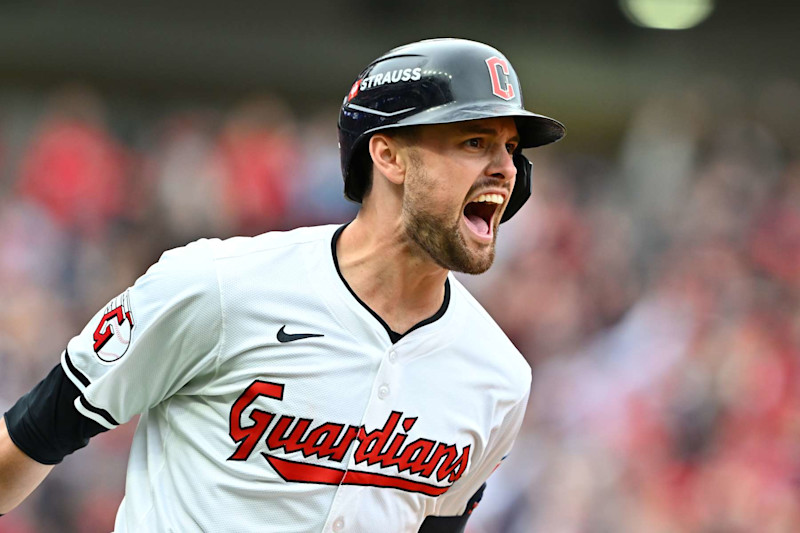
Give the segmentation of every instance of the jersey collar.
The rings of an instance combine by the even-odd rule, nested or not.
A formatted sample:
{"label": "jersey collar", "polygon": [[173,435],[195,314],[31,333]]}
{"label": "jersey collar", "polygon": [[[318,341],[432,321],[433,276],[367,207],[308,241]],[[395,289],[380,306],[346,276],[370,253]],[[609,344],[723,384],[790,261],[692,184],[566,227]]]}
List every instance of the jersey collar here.
{"label": "jersey collar", "polygon": [[439,309],[431,316],[417,323],[404,333],[399,333],[392,330],[387,323],[356,294],[342,275],[339,265],[336,248],[336,244],[340,236],[349,223],[339,226],[334,233],[331,240],[331,255],[336,272],[341,282],[357,302],[372,315],[385,330],[392,344],[395,344],[410,333],[427,325],[432,324],[442,318],[449,307],[451,292],[449,279],[445,279],[445,292],[443,302]]}

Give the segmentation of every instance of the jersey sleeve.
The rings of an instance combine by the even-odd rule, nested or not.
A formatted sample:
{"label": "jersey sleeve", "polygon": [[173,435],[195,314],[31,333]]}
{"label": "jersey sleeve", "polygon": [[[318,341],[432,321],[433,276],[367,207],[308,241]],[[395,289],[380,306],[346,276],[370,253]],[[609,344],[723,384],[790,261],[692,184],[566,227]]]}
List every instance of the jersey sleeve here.
{"label": "jersey sleeve", "polygon": [[506,412],[501,424],[497,426],[490,439],[488,446],[479,461],[443,495],[438,499],[436,508],[433,514],[437,516],[457,516],[471,513],[477,501],[472,501],[473,496],[480,492],[481,487],[510,452],[522,424],[529,396],[529,388],[524,396]]}
{"label": "jersey sleeve", "polygon": [[222,314],[218,279],[208,240],[201,240],[184,247],[169,251],[128,289],[112,300],[92,318],[79,335],[70,340],[61,360],[64,371],[80,392],[74,406],[83,415],[110,429],[149,409],[185,388],[196,378],[214,370],[222,335]]}

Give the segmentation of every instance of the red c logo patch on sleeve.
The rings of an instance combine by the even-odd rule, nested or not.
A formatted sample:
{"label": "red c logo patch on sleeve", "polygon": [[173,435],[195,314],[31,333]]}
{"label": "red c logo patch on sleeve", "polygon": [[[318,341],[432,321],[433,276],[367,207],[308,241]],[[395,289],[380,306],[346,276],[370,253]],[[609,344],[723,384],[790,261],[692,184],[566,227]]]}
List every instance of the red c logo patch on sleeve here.
{"label": "red c logo patch on sleeve", "polygon": [[127,290],[119,296],[113,299],[106,307],[93,334],[93,348],[98,357],[104,362],[112,362],[121,358],[126,352],[129,346],[134,325],[130,304],[128,291]]}

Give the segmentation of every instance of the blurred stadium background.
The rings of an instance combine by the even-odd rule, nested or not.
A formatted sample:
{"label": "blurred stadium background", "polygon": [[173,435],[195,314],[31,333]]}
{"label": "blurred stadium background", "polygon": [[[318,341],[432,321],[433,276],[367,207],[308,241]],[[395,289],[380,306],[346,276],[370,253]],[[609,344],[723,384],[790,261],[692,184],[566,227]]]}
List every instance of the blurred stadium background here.
{"label": "blurred stadium background", "polygon": [[[518,69],[528,107],[564,121],[569,131],[565,141],[533,152],[536,189],[532,201],[501,232],[497,264],[487,275],[465,280],[535,368],[528,416],[513,454],[496,474],[469,527],[469,533],[719,533],[800,531],[800,74],[799,3],[706,0],[707,19],[681,32],[635,26],[614,1],[528,2],[376,2],[357,0],[276,3],[251,1],[142,3],[28,1],[0,3],[0,412],[54,366],[67,341],[97,309],[126,287],[165,250],[201,236],[225,236],[348,220],[356,210],[342,199],[335,126],[337,108],[362,66],[388,48],[423,37],[456,36],[482,40],[502,49]],[[68,457],[25,504],[0,520],[0,532],[110,532],[122,491],[132,423],[94,439],[88,448]],[[699,0],[644,0],[652,7],[702,6]]]}

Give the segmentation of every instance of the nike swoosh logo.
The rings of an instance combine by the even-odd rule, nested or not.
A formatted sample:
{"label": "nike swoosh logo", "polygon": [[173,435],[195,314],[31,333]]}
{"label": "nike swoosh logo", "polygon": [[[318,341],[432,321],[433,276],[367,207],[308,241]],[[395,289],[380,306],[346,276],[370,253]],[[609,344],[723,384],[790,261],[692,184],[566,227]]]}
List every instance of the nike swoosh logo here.
{"label": "nike swoosh logo", "polygon": [[291,334],[285,332],[285,325],[280,328],[277,334],[277,338],[279,342],[284,343],[291,342],[303,339],[315,337],[321,337],[325,335],[321,334],[311,334],[307,333]]}

